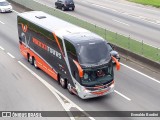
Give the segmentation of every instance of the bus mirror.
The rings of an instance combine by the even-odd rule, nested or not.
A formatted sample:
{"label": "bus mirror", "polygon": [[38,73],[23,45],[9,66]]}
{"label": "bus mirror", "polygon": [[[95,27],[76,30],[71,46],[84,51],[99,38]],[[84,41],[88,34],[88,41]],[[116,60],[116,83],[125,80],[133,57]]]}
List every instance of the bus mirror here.
{"label": "bus mirror", "polygon": [[116,58],[112,56],[112,60],[115,61],[116,65],[116,69],[119,70],[120,70],[120,64]]}
{"label": "bus mirror", "polygon": [[77,61],[73,60],[73,61],[77,67],[79,72],[79,77],[82,78],[83,76],[83,70]]}
{"label": "bus mirror", "polygon": [[108,44],[114,51],[114,46],[112,44],[108,43]]}

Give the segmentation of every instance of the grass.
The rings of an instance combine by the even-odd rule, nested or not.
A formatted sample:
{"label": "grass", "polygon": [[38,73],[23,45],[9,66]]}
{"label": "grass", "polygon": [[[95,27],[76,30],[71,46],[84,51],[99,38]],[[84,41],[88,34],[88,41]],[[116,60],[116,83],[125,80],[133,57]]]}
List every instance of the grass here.
{"label": "grass", "polygon": [[160,6],[160,0],[127,0],[129,1],[142,4],[144,5],[148,5],[153,6],[159,8]]}
{"label": "grass", "polygon": [[27,7],[33,10],[40,10],[50,14],[64,20],[89,30],[99,35],[111,43],[116,45],[127,50],[145,57],[151,60],[158,62],[160,62],[160,49],[152,47],[143,43],[144,42],[139,42],[130,38],[131,37],[126,37],[122,35],[112,32],[103,28],[97,26],[90,23],[77,18],[73,16],[71,16],[65,13],[60,11],[46,6],[36,2],[32,0],[8,0],[10,1],[14,1]]}

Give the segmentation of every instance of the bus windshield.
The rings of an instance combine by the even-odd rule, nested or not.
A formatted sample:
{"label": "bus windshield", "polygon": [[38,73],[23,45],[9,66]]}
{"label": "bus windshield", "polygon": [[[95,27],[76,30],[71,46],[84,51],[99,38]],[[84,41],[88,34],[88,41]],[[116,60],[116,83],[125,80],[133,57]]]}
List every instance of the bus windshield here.
{"label": "bus windshield", "polygon": [[92,87],[93,86],[106,84],[112,81],[113,79],[113,67],[111,61],[110,61],[109,65],[104,66],[99,68],[93,69],[95,68],[85,69],[84,70],[84,76],[81,80],[81,84],[88,87]]}
{"label": "bus windshield", "polygon": [[78,47],[76,48],[77,50],[76,49],[77,53],[79,62],[81,65],[96,65],[101,64],[109,60],[110,58],[110,52],[108,48],[108,44],[104,41],[97,41],[99,42],[94,42],[86,43],[78,44]]}

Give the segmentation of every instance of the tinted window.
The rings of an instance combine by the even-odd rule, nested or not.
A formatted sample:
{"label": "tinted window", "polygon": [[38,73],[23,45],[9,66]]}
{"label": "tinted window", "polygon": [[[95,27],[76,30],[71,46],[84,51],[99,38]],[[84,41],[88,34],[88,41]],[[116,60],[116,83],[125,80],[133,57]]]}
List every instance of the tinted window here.
{"label": "tinted window", "polygon": [[73,0],[66,0],[64,1],[68,4],[73,3]]}
{"label": "tinted window", "polygon": [[71,43],[66,40],[65,39],[66,48],[68,56],[68,57],[73,59],[77,61],[77,57],[75,48]]}
{"label": "tinted window", "polygon": [[6,6],[10,4],[7,2],[0,2],[0,6]]}
{"label": "tinted window", "polygon": [[111,45],[109,43],[108,46],[109,51],[112,51],[113,49]]}
{"label": "tinted window", "polygon": [[107,43],[103,41],[99,41],[101,42],[91,43],[85,43],[78,45],[77,50],[78,57],[80,64],[99,64],[104,62],[109,59],[110,59],[110,53],[109,48]]}

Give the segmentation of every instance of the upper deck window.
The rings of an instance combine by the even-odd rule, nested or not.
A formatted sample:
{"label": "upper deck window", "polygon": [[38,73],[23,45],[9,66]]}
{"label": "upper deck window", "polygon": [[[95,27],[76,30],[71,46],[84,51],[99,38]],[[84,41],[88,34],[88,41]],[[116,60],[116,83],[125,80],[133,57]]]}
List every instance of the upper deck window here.
{"label": "upper deck window", "polygon": [[95,65],[105,63],[103,62],[108,61],[109,58],[110,60],[110,53],[109,48],[107,43],[103,41],[97,41],[99,42],[91,43],[86,43],[78,44],[78,47],[76,49],[78,56],[78,57],[80,64],[86,64],[86,65],[90,64]]}

